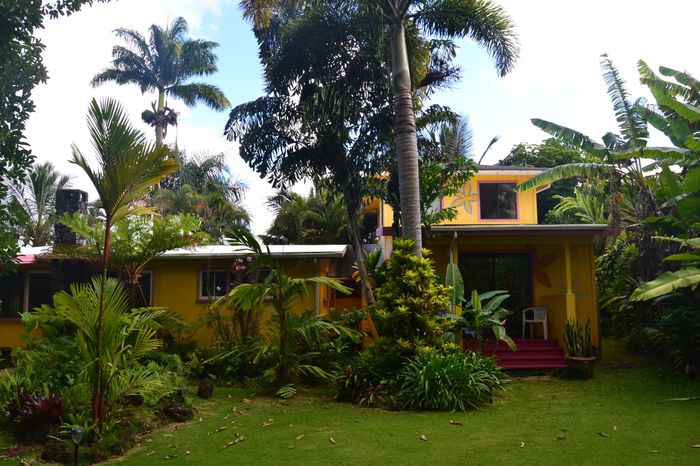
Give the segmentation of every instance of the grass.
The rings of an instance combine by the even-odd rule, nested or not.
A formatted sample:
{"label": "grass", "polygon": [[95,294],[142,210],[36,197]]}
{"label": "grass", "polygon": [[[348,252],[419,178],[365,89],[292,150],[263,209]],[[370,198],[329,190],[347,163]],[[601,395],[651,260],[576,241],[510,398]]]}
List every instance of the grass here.
{"label": "grass", "polygon": [[[194,421],[150,434],[141,446],[116,463],[120,465],[185,464],[214,466],[220,464],[502,464],[700,464],[700,435],[700,401],[658,401],[671,398],[700,396],[700,382],[688,380],[647,360],[625,354],[620,343],[607,342],[604,362],[597,364],[595,378],[586,382],[551,379],[515,379],[502,397],[482,410],[463,413],[391,412],[334,402],[329,392],[322,390],[305,391],[288,401],[256,396],[248,390],[217,388],[214,400],[207,402],[195,401],[198,413]],[[223,450],[224,445],[236,438],[237,432],[245,439]]]}

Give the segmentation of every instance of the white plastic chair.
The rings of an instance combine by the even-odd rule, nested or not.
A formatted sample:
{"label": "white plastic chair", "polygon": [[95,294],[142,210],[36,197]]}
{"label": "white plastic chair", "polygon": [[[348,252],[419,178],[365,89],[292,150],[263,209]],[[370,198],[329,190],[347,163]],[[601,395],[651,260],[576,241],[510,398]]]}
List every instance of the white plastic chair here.
{"label": "white plastic chair", "polygon": [[[544,332],[544,338],[548,340],[548,327],[547,322],[548,308],[544,307],[530,307],[522,310],[522,338],[525,338],[525,334],[526,324],[531,324],[530,329],[531,334],[530,339],[534,338],[534,324],[542,323]],[[528,319],[528,313],[532,313],[532,317]]]}

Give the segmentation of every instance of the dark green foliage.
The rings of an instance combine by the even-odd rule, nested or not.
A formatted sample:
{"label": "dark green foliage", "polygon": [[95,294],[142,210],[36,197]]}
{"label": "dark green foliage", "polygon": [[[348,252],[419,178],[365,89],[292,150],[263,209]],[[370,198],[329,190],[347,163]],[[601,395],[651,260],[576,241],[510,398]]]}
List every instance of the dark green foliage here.
{"label": "dark green foliage", "polygon": [[700,366],[700,308],[697,304],[697,300],[693,304],[693,298],[684,293],[677,292],[671,294],[655,303],[658,309],[658,319],[643,330],[645,336],[661,354],[669,359],[676,365],[681,368],[687,365],[696,367]]}
{"label": "dark green foliage", "polygon": [[500,369],[492,358],[485,357],[475,352],[442,353],[433,349],[424,349],[408,361],[398,375],[399,390],[397,398],[400,404],[408,409],[447,410],[464,411],[470,408],[476,408],[492,400],[496,391],[502,389],[505,383]]}
{"label": "dark green foliage", "polygon": [[380,337],[377,341],[360,353],[349,362],[338,366],[335,379],[336,396],[338,400],[374,406],[393,406],[393,397],[396,387],[396,377],[399,371],[408,358],[414,354],[413,350],[398,345],[388,337]]}
{"label": "dark green foliage", "polygon": [[[43,28],[45,16],[55,17],[79,11],[84,4],[92,4],[94,0],[58,0],[44,3],[40,0],[0,0],[0,83],[0,155],[0,201],[5,201],[7,194],[7,181],[21,182],[34,159],[30,149],[24,137],[26,123],[35,106],[31,98],[34,87],[47,80],[47,71],[42,61],[43,44],[37,37],[38,32]],[[0,275],[13,267],[11,260],[18,254],[17,231],[17,221],[22,219],[10,210],[5,202],[0,202]],[[96,0],[101,2],[109,0]]]}
{"label": "dark green foliage", "polygon": [[83,368],[83,363],[80,357],[77,343],[74,339],[67,336],[60,336],[52,338],[42,338],[30,341],[26,348],[18,352],[15,359],[16,371],[23,373],[27,379],[31,390],[46,393],[59,393],[65,388],[75,385],[78,381],[80,372]]}
{"label": "dark green foliage", "polygon": [[41,454],[41,459],[46,462],[53,463],[67,464],[71,462],[73,458],[73,446],[66,440],[60,440],[52,438],[42,447]]}
{"label": "dark green foliage", "polygon": [[424,250],[424,257],[418,257],[413,253],[414,244],[412,240],[395,239],[392,255],[378,270],[375,276],[377,304],[371,313],[380,335],[392,338],[400,345],[412,348],[423,345],[436,346],[446,346],[443,336],[452,327],[452,321],[442,317],[450,310],[450,296],[449,289],[439,283],[428,250]]}

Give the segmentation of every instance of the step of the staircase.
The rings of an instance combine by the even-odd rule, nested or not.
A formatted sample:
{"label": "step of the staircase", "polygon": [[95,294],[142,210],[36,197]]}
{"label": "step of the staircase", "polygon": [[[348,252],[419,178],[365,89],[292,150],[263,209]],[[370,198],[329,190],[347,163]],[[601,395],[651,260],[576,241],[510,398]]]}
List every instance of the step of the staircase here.
{"label": "step of the staircase", "polygon": [[532,360],[545,359],[549,360],[551,359],[560,360],[564,358],[564,353],[561,350],[557,351],[542,351],[520,352],[496,352],[495,357],[498,361],[523,360]]}
{"label": "step of the staircase", "polygon": [[557,361],[549,360],[538,360],[516,361],[509,361],[497,364],[503,369],[507,371],[509,370],[532,369],[558,369],[567,367],[567,363],[562,359]]}

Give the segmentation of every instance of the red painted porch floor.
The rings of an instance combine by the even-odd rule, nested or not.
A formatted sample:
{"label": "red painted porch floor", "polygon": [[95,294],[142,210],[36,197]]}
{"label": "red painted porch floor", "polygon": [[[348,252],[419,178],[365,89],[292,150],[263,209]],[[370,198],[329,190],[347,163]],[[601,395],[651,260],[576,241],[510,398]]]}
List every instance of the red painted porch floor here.
{"label": "red painted porch floor", "polygon": [[514,339],[517,346],[517,351],[512,351],[504,342],[486,341],[482,347],[482,353],[485,355],[492,355],[495,357],[497,364],[505,370],[520,370],[543,369],[550,370],[564,368],[567,366],[563,351],[560,347],[557,340],[531,339]]}

